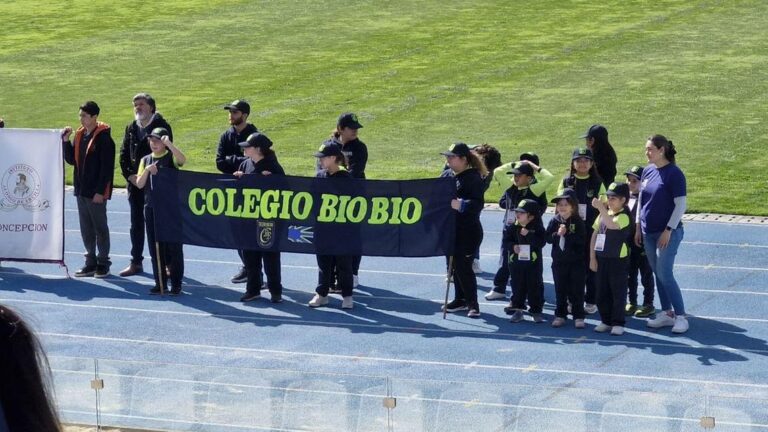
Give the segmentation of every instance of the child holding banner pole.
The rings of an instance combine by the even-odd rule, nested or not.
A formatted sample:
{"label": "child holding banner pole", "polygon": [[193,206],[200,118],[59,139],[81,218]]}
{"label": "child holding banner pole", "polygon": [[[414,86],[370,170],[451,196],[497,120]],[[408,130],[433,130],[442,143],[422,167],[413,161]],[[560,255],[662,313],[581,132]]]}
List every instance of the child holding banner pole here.
{"label": "child holding banner pole", "polygon": [[[163,294],[166,289],[169,277],[171,282],[171,295],[180,295],[182,290],[181,286],[184,269],[182,244],[177,243],[157,242],[155,234],[155,219],[149,189],[145,189],[147,182],[151,180],[150,176],[155,175],[159,169],[177,169],[186,162],[186,157],[169,139],[168,132],[165,128],[159,127],[152,130],[149,139],[151,153],[141,159],[138,170],[137,187],[145,190],[145,219],[147,238],[148,243],[155,246],[150,248],[155,285],[150,291],[151,295]],[[165,272],[166,265],[170,272],[170,276]]]}
{"label": "child holding banner pole", "polygon": [[442,307],[445,312],[453,312],[468,310],[467,317],[476,318],[480,316],[479,306],[477,298],[477,280],[472,268],[475,252],[482,241],[483,235],[482,226],[480,222],[480,213],[484,204],[484,195],[483,178],[488,174],[485,166],[478,156],[470,152],[469,147],[464,143],[454,143],[448,151],[440,153],[446,157],[446,164],[454,172],[457,188],[457,197],[451,201],[451,208],[457,212],[455,245],[453,255],[449,260],[449,275],[453,276],[455,291],[455,299]]}

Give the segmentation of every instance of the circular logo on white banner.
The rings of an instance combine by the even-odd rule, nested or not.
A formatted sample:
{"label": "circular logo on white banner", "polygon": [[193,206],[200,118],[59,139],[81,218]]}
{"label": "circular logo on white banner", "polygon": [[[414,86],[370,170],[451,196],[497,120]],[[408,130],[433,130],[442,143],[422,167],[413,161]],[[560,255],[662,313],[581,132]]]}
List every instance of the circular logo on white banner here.
{"label": "circular logo on white banner", "polygon": [[29,165],[25,164],[14,164],[4,173],[0,185],[0,190],[2,193],[2,201],[0,201],[0,206],[4,210],[11,210],[19,206],[31,211],[42,210],[48,207],[48,201],[39,202],[41,187],[40,177],[37,171]]}

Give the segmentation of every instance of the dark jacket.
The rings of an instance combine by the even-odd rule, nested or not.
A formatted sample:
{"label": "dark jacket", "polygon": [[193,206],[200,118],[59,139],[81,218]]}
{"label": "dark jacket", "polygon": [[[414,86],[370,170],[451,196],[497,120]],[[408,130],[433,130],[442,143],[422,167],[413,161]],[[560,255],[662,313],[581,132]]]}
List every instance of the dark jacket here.
{"label": "dark jacket", "polygon": [[572,188],[576,193],[578,203],[586,206],[586,216],[584,220],[586,230],[591,236],[592,226],[599,213],[592,205],[592,199],[600,196],[604,188],[602,180],[599,176],[591,176],[584,179],[572,175],[563,179],[562,186],[566,188]]}
{"label": "dark jacket", "polygon": [[354,140],[342,145],[342,151],[347,159],[347,169],[353,178],[357,178],[366,179],[365,170],[368,158],[367,146],[363,142],[358,139]]}
{"label": "dark jacket", "polygon": [[237,170],[247,174],[256,174],[261,175],[262,171],[267,171],[274,175],[285,175],[284,170],[277,160],[276,156],[262,158],[258,163],[249,158],[242,162]]}
{"label": "dark jacket", "polygon": [[507,222],[512,219],[511,213],[523,199],[529,199],[535,201],[539,206],[542,213],[536,216],[540,218],[547,207],[548,202],[547,202],[545,193],[539,196],[534,194],[529,187],[521,189],[515,185],[511,185],[501,197],[499,201],[499,207],[506,210],[503,230],[506,230],[515,224]]}
{"label": "dark jacket", "polygon": [[616,167],[617,161],[617,156],[613,147],[609,146],[598,152],[594,152],[594,163],[598,174],[601,178],[606,188],[614,181],[617,173]]}
{"label": "dark jacket", "polygon": [[85,131],[84,127],[78,128],[75,133],[74,143],[69,141],[63,142],[63,152],[65,161],[69,164],[74,166],[74,195],[91,199],[96,194],[100,194],[110,200],[113,186],[115,158],[115,144],[111,136],[111,127],[105,123],[99,122],[86,143],[86,149],[81,149],[81,141]]}
{"label": "dark jacket", "polygon": [[[140,161],[145,156],[151,153],[148,136],[151,131],[155,128],[160,127],[167,129],[169,133],[169,139],[173,142],[173,133],[171,127],[160,113],[155,113],[154,117],[148,126],[144,128],[138,125],[138,121],[134,121],[126,126],[123,140],[119,155],[119,163],[123,177],[127,180],[132,175],[137,175]],[[136,187],[128,181],[128,190],[136,190]]]}
{"label": "dark jacket", "polygon": [[317,173],[316,177],[321,178],[352,178],[351,174],[350,174],[346,169],[342,168],[333,174],[329,174],[326,170],[320,171],[322,172]]}
{"label": "dark jacket", "polygon": [[[155,164],[160,169],[169,169],[178,170],[179,168],[173,154],[169,150],[165,150],[162,156],[156,158],[151,152],[142,158],[139,165],[142,171],[139,175],[142,175],[144,169],[150,165]],[[145,207],[152,207],[151,196],[151,190],[149,180],[144,188],[145,198]]]}
{"label": "dark jacket", "polygon": [[484,205],[484,198],[483,181],[478,171],[473,168],[468,168],[455,176],[457,189],[457,198],[461,200],[462,204],[457,216],[456,220],[457,240],[463,233],[463,231],[476,229],[480,224],[480,213]]}
{"label": "dark jacket", "polygon": [[[580,218],[574,216],[564,221],[559,215],[555,215],[550,221],[546,230],[546,241],[552,245],[551,250],[551,255],[555,266],[562,264],[575,264],[584,265],[585,261],[584,251],[587,239],[584,223]],[[564,248],[560,248],[560,237],[557,233],[561,224],[566,225],[566,234],[564,237]]]}
{"label": "dark jacket", "polygon": [[[521,232],[523,227],[517,222],[503,233],[503,247],[511,253],[509,263],[518,263],[524,265],[537,262],[540,263],[542,259],[542,250],[546,242],[545,236],[546,232],[540,217],[537,217],[525,227],[529,231],[525,236]],[[518,256],[514,251],[514,245],[530,245],[530,250],[531,254],[530,261],[519,261]]]}
{"label": "dark jacket", "polygon": [[239,135],[234,126],[231,127],[220,136],[216,158],[216,166],[222,173],[231,174],[238,170],[240,164],[248,158],[243,155],[243,150],[238,144],[245,141],[249,135],[259,131],[252,123],[248,123]]}

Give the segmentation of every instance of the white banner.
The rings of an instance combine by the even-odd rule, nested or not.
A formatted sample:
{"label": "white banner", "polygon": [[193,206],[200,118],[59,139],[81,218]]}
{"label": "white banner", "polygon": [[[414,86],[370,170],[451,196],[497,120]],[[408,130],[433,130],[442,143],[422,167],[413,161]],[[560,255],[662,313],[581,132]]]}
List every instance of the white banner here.
{"label": "white banner", "polygon": [[64,262],[64,172],[60,130],[24,129],[0,129],[0,260],[18,260],[52,262]]}

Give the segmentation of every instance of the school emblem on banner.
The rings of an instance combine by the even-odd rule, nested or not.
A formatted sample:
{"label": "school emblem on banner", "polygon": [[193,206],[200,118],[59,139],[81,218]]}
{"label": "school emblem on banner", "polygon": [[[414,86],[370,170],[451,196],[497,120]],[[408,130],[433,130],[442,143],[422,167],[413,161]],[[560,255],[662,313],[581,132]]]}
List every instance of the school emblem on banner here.
{"label": "school emblem on banner", "polygon": [[14,164],[4,173],[0,185],[0,190],[2,194],[2,198],[0,198],[0,210],[6,211],[10,211],[14,210],[20,206],[26,210],[31,211],[41,211],[46,209],[50,206],[48,200],[40,200],[41,188],[40,177],[36,170],[27,164]]}
{"label": "school emblem on banner", "polygon": [[288,234],[287,238],[289,242],[296,243],[311,244],[314,237],[313,227],[309,226],[301,226],[291,225],[288,230]]}
{"label": "school emblem on banner", "polygon": [[275,222],[268,222],[258,221],[257,231],[258,245],[262,248],[271,248],[274,243],[274,230]]}

